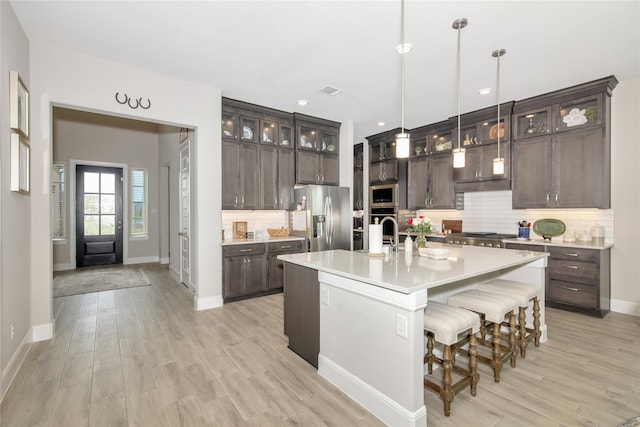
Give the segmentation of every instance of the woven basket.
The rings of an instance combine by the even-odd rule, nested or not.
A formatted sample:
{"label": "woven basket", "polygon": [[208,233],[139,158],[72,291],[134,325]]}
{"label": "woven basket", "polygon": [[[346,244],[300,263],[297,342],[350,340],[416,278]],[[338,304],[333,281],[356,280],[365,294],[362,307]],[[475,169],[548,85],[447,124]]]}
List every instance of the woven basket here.
{"label": "woven basket", "polygon": [[286,237],[290,235],[291,229],[282,227],[279,229],[270,229],[272,228],[267,229],[267,231],[270,237]]}

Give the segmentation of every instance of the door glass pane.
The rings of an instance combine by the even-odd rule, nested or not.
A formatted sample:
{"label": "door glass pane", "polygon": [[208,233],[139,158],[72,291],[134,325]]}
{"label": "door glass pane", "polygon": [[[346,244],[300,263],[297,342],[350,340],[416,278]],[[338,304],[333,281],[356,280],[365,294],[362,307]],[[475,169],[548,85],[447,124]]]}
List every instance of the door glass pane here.
{"label": "door glass pane", "polygon": [[103,195],[101,196],[101,200],[100,213],[103,214],[115,214],[115,196],[113,195]]}
{"label": "door glass pane", "polygon": [[84,236],[94,236],[99,235],[99,215],[88,215],[84,214]]}
{"label": "door glass pane", "polygon": [[84,193],[99,193],[99,173],[85,172],[84,175]]}
{"label": "door glass pane", "polygon": [[144,219],[142,218],[137,218],[133,220],[133,234],[141,234],[145,232],[144,223]]}
{"label": "door glass pane", "polygon": [[115,176],[114,174],[110,174],[102,173],[101,176],[100,189],[101,193],[104,193],[115,194]]}
{"label": "door glass pane", "polygon": [[100,222],[101,220],[100,229],[100,235],[111,235],[115,234],[115,215],[101,215]]}
{"label": "door glass pane", "polygon": [[84,194],[84,214],[100,214],[99,205],[99,194]]}

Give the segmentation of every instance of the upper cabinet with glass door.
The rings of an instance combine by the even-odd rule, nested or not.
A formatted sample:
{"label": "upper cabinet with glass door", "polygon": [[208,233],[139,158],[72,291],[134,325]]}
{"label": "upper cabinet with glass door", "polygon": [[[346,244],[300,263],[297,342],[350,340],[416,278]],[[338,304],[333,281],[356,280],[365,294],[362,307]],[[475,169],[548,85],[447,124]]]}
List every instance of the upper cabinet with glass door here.
{"label": "upper cabinet with glass door", "polygon": [[514,108],[514,139],[521,139],[582,129],[604,125],[606,116],[609,106],[611,93],[617,82],[616,77],[610,76],[605,78],[530,98],[517,102]]}
{"label": "upper cabinet with glass door", "polygon": [[340,124],[338,123],[297,113],[294,113],[296,133],[296,149],[303,151],[312,151],[330,154],[337,154],[339,150],[339,134]]}
{"label": "upper cabinet with glass door", "polygon": [[222,98],[222,138],[226,140],[233,140],[238,142],[266,144],[293,148],[293,125],[292,114],[269,108],[227,98]]}
{"label": "upper cabinet with glass door", "polygon": [[[460,126],[461,130],[460,141],[460,146],[464,148],[472,148],[476,146],[494,143],[497,143],[499,134],[500,142],[508,143],[511,139],[511,115],[514,103],[514,101],[500,104],[500,123],[498,126],[497,109],[496,105],[462,115],[460,119]],[[449,119],[455,127],[453,134],[454,140],[454,148],[457,147],[458,130],[457,127],[457,115]]]}

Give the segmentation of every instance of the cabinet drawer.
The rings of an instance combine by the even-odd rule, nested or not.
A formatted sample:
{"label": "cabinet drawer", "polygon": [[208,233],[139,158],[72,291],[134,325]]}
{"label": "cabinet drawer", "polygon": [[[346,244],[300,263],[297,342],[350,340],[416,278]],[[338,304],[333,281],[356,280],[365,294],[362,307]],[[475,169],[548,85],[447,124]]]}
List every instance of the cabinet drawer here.
{"label": "cabinet drawer", "polygon": [[561,281],[555,280],[550,280],[547,299],[551,301],[592,308],[597,308],[598,304],[597,287]]}
{"label": "cabinet drawer", "polygon": [[249,255],[257,255],[265,253],[266,245],[262,243],[257,244],[243,244],[224,246],[223,249],[223,256],[226,257],[238,256]]}
{"label": "cabinet drawer", "polygon": [[549,276],[552,279],[562,280],[574,282],[578,282],[592,285],[596,285],[598,283],[599,275],[599,270],[598,265],[593,263],[564,260],[550,259],[548,264]]}
{"label": "cabinet drawer", "polygon": [[295,253],[302,252],[303,245],[304,241],[302,240],[295,240],[297,241],[292,241],[274,242],[268,243],[268,253]]}
{"label": "cabinet drawer", "polygon": [[510,242],[505,244],[505,248],[508,249],[524,250],[531,251],[541,252],[545,252],[545,250],[544,246],[518,243],[512,243]]}
{"label": "cabinet drawer", "polygon": [[558,259],[578,261],[587,262],[592,262],[596,263],[599,262],[599,251],[591,249],[583,249],[567,247],[555,247],[549,246],[548,248],[550,255],[550,259]]}

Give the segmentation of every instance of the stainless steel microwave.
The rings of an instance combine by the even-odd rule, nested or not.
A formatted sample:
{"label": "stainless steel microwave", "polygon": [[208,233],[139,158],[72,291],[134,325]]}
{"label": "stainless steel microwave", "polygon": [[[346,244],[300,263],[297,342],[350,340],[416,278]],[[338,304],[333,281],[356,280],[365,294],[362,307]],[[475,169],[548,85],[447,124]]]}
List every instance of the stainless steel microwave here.
{"label": "stainless steel microwave", "polygon": [[397,183],[395,184],[390,184],[371,186],[370,187],[369,199],[371,208],[382,207],[397,207],[399,204],[398,195],[399,187]]}

